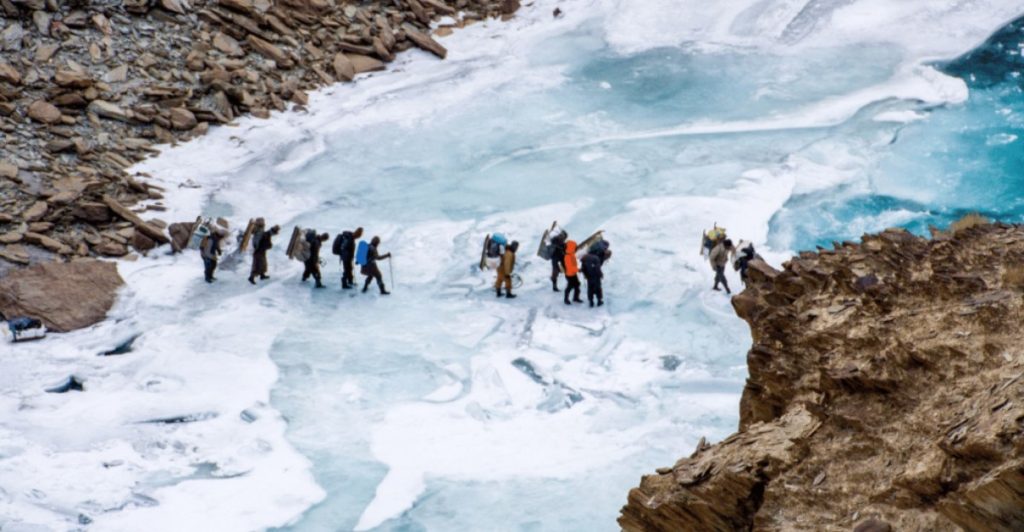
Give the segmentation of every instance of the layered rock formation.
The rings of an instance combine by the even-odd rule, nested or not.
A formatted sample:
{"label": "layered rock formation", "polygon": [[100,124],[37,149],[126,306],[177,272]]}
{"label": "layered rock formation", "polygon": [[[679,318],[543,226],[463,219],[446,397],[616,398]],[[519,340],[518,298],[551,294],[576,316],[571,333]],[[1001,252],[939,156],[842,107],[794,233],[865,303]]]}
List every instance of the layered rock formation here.
{"label": "layered rock formation", "polygon": [[802,254],[777,271],[762,262],[754,262],[747,289],[732,300],[737,313],[750,324],[754,344],[747,357],[750,375],[741,400],[740,431],[714,446],[700,445],[693,455],[644,479],[631,491],[618,523],[626,530],[842,530],[877,531],[898,530],[1024,530],[1024,261],[1024,227],[984,224],[924,240],[899,229],[865,237],[862,244],[836,244],[834,249]]}
{"label": "layered rock formation", "polygon": [[[165,225],[151,215],[162,210],[160,189],[123,170],[154,152],[153,145],[190,138],[244,114],[267,118],[270,110],[283,110],[290,104],[305,105],[308,91],[324,84],[351,80],[358,73],[383,69],[399,52],[416,46],[443,58],[447,50],[432,38],[431,22],[441,17],[453,17],[436,32],[443,33],[490,16],[510,16],[519,6],[518,0],[139,0],[110,1],[0,0],[0,276],[9,266],[80,256],[124,256],[133,249],[144,251],[161,242],[150,228],[161,232]],[[123,215],[141,200],[153,200],[135,213],[147,218],[145,226]]]}
{"label": "layered rock formation", "polygon": [[0,280],[0,316],[7,318],[22,316],[39,317],[50,330],[64,332],[92,325],[104,319],[116,300],[117,289],[123,285],[123,280],[118,273],[115,263],[91,259],[82,259],[65,263],[51,262],[38,264],[11,273]]}

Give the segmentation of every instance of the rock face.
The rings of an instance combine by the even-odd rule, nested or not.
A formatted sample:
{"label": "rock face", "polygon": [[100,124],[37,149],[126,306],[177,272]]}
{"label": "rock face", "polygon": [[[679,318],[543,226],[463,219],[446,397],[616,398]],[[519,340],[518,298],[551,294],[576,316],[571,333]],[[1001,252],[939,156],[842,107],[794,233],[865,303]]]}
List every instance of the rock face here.
{"label": "rock face", "polygon": [[92,325],[103,320],[115,301],[117,289],[124,284],[114,263],[88,259],[64,263],[50,262],[15,271],[0,279],[0,313],[6,317],[29,316],[41,319],[50,330],[64,332]]}
{"label": "rock face", "polygon": [[700,445],[693,455],[642,479],[640,486],[631,490],[618,522],[626,530],[856,530],[1007,531],[1024,530],[1024,274],[1024,226],[996,225],[971,226],[952,235],[936,232],[930,241],[897,229],[865,237],[862,244],[836,244],[834,249],[802,254],[777,271],[757,260],[752,264],[748,289],[732,300],[737,313],[750,324],[754,343],[747,358],[750,374],[741,400],[740,431],[714,446]]}
{"label": "rock face", "polygon": [[[460,27],[493,17],[511,17],[508,0],[130,0],[107,2],[67,2],[35,0],[0,0],[0,151],[0,213],[20,213],[44,199],[50,206],[37,220],[0,218],[0,269],[42,260],[88,256],[119,256],[130,252],[125,244],[149,245],[144,239],[121,242],[97,236],[140,225],[122,213],[110,218],[87,207],[109,197],[151,223],[145,211],[161,211],[164,190],[124,171],[156,151],[153,146],[192,138],[241,116],[270,117],[270,110],[285,111],[289,105],[307,105],[309,90],[338,81],[350,81],[359,73],[381,70],[401,52],[417,46],[443,58],[448,51],[431,36],[440,18],[449,17],[436,31]],[[22,239],[23,223],[43,223],[31,230],[45,238]],[[73,191],[60,185],[70,179],[79,182]],[[158,244],[167,240],[146,232],[145,236]]]}

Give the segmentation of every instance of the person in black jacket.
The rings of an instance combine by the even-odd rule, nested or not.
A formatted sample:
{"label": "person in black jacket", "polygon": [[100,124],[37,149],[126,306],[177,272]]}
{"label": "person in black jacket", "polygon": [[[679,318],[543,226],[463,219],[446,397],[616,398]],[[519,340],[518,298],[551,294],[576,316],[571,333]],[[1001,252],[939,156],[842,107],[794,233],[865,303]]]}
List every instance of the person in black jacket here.
{"label": "person in black jacket", "polygon": [[567,235],[563,230],[559,234],[551,238],[551,258],[552,270],[551,279],[553,291],[560,292],[557,282],[562,269],[565,254]]}
{"label": "person in black jacket", "polygon": [[372,281],[376,280],[381,294],[386,296],[390,294],[385,287],[380,270],[377,264],[377,260],[391,258],[391,253],[379,255],[378,248],[380,241],[380,237],[376,236],[371,241],[367,255],[366,262],[361,268],[361,272],[366,278],[362,292],[367,292]]}
{"label": "person in black jacket", "polygon": [[304,283],[311,275],[316,283],[316,288],[325,288],[321,281],[321,275],[319,267],[319,255],[321,246],[324,241],[328,240],[329,236],[326,232],[318,236],[313,229],[306,232],[306,239],[310,247],[310,253],[309,257],[304,264],[305,268],[301,279]]}
{"label": "person in black jacket", "polygon": [[222,253],[220,245],[221,240],[225,235],[217,228],[211,230],[209,235],[203,238],[200,244],[200,250],[204,263],[204,276],[207,283],[211,283],[217,279],[213,275],[218,263],[218,258]]}
{"label": "person in black jacket", "polygon": [[272,237],[278,234],[280,230],[279,226],[275,225],[269,230],[261,233],[253,248],[253,258],[251,270],[248,280],[251,284],[255,285],[255,279],[258,275],[261,280],[268,279],[267,270],[268,270],[267,253],[273,246],[272,241]]}
{"label": "person in black jacket", "polygon": [[602,282],[603,274],[602,269],[603,257],[594,251],[590,251],[582,260],[582,272],[587,282],[587,296],[590,308],[595,306],[594,298],[597,297],[597,306],[603,306],[603,295]]}
{"label": "person in black jacket", "polygon": [[355,287],[353,269],[353,264],[356,248],[356,242],[363,236],[363,228],[359,227],[354,231],[344,231],[336,237],[335,248],[335,252],[339,255],[343,270],[341,284],[343,289],[350,289]]}

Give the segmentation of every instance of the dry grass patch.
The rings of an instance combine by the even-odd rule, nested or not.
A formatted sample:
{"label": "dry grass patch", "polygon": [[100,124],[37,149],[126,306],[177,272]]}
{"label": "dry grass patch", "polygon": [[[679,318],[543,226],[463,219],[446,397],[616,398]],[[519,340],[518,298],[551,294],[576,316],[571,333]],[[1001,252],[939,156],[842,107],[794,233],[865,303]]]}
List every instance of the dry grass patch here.
{"label": "dry grass patch", "polygon": [[977,213],[971,213],[956,221],[951,224],[948,231],[952,234],[955,235],[963,231],[977,226],[988,225],[991,223],[989,219]]}
{"label": "dry grass patch", "polygon": [[1003,284],[1004,288],[1007,288],[1019,290],[1024,290],[1024,265],[1019,265],[1015,266],[1010,266],[1005,269],[1003,276]]}

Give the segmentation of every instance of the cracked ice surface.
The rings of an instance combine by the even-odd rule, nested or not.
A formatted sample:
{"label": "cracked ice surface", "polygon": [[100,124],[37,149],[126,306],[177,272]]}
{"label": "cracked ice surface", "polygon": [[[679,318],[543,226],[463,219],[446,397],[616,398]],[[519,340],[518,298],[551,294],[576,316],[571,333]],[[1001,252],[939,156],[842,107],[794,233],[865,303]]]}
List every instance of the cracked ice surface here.
{"label": "cracked ice surface", "polygon": [[[119,264],[128,285],[110,320],[90,329],[0,351],[0,528],[120,530],[385,529],[418,530],[614,530],[616,512],[639,476],[689,453],[702,435],[717,440],[734,430],[749,333],[721,294],[710,292],[711,272],[697,254],[700,230],[717,221],[777,264],[790,254],[786,225],[769,223],[795,199],[868,190],[870,170],[905,122],[926,119],[933,106],[964,100],[967,88],[922,62],[967,50],[1023,7],[1014,2],[740,1],[537,0],[510,23],[482,22],[444,40],[452,52],[445,63],[408,53],[383,74],[311,94],[310,110],[222,128],[140,166],[169,189],[167,221],[192,220],[201,204],[206,215],[227,217],[235,227],[258,215],[284,228],[269,261],[273,278],[256,289],[244,282],[247,260],[206,287],[195,252]],[[338,266],[325,248],[327,291],[299,284],[300,266],[284,259],[285,236],[295,224],[334,232],[362,225],[394,254],[395,293],[387,298],[338,291]],[[534,256],[541,231],[555,219],[577,239],[603,228],[616,254],[606,266],[605,308],[565,307],[546,281],[550,266]],[[495,300],[491,275],[473,271],[484,234],[500,230],[523,243],[517,267],[525,282],[515,301]],[[84,382],[84,392],[44,393],[73,374]],[[858,220],[870,231],[904,215],[896,212]],[[128,354],[96,357],[141,332]],[[555,4],[568,14],[552,21]]]}

